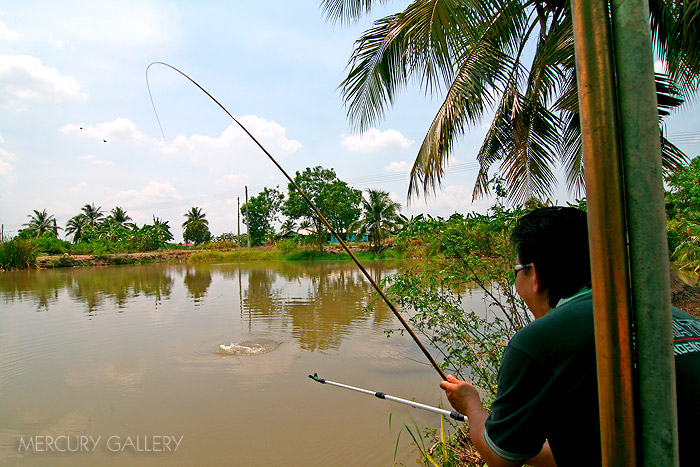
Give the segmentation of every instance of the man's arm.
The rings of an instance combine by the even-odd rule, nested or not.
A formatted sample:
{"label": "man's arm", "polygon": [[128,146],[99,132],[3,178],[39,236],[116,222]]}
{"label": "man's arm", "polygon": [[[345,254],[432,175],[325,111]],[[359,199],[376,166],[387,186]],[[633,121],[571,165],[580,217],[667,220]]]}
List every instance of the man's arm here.
{"label": "man's arm", "polygon": [[[450,374],[448,380],[440,383],[440,387],[444,389],[450,402],[454,409],[468,417],[472,442],[488,466],[493,467],[505,467],[518,466],[523,464],[506,460],[495,453],[486,442],[484,437],[485,425],[488,414],[481,401],[476,387],[467,382],[459,380]],[[556,466],[548,443],[545,444],[539,455],[525,462],[529,465],[540,466]]]}

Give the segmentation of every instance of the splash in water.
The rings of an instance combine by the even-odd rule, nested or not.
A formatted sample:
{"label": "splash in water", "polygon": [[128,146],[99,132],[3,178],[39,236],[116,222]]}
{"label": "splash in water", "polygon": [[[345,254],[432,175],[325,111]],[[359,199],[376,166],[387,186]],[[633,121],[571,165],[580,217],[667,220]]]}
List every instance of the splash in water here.
{"label": "splash in water", "polygon": [[251,343],[247,342],[241,343],[236,343],[232,342],[229,344],[221,344],[216,352],[221,355],[235,355],[240,356],[265,354],[274,351],[279,345],[279,343],[272,342],[262,343]]}

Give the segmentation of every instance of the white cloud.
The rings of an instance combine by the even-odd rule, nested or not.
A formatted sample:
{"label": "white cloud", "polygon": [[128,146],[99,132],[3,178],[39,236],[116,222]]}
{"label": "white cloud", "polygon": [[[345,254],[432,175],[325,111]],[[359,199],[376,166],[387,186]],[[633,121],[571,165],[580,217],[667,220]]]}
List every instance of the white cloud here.
{"label": "white cloud", "polygon": [[[15,160],[15,155],[4,149],[0,147],[0,176],[4,176],[9,174],[13,167],[13,165],[8,161]],[[4,139],[0,135],[0,143],[4,143]]]}
{"label": "white cloud", "polygon": [[182,196],[178,194],[176,188],[172,185],[168,183],[161,183],[154,181],[149,181],[147,185],[140,190],[125,190],[117,193],[110,198],[119,202],[117,204],[123,203],[134,206],[158,202],[173,200],[181,200]]}
{"label": "white cloud", "polygon": [[10,163],[3,159],[4,154],[6,151],[0,149],[0,176],[4,176],[9,174],[13,167]]}
{"label": "white cloud", "polygon": [[384,171],[394,173],[408,173],[410,169],[409,163],[406,161],[400,161],[398,162],[392,162],[384,168]]}
{"label": "white cloud", "polygon": [[[197,164],[205,166],[219,173],[231,170],[240,170],[240,166],[246,168],[245,173],[261,173],[266,170],[270,171],[274,170],[264,154],[250,138],[240,128],[236,123],[232,122],[217,138],[195,134],[189,137],[180,134],[170,143],[162,144],[162,150],[167,154],[183,156],[191,159]],[[286,137],[286,129],[278,124],[253,115],[248,115],[238,119],[263,146],[277,159],[290,155],[302,148],[302,143]]]}
{"label": "white cloud", "polygon": [[88,187],[88,184],[85,182],[80,182],[79,184],[69,188],[68,190],[73,193],[83,191]]}
{"label": "white cloud", "polygon": [[76,134],[81,137],[86,138],[90,138],[105,142],[140,142],[146,140],[146,135],[137,129],[135,124],[128,119],[120,117],[108,122],[103,122],[92,126],[77,124],[67,124],[59,130],[65,134]]}
{"label": "white cloud", "polygon": [[480,198],[472,202],[472,187],[458,184],[445,186],[438,190],[434,196],[431,194],[413,200],[404,213],[406,216],[416,215],[422,212],[428,212],[432,215],[446,218],[457,212],[464,214],[471,212],[478,212],[484,214],[494,203],[493,198],[489,197]]}
{"label": "white cloud", "polygon": [[54,47],[59,49],[63,48],[63,42],[59,40],[53,39],[49,39],[49,43]]}
{"label": "white cloud", "polygon": [[97,165],[113,166],[116,164],[112,161],[108,160],[100,159],[93,155],[86,155],[84,156],[79,156],[78,159],[85,160]]}
{"label": "white cloud", "polygon": [[348,151],[353,152],[371,153],[387,149],[398,148],[405,149],[411,146],[415,141],[409,140],[396,130],[389,129],[383,132],[375,128],[371,128],[360,135],[348,136],[344,134],[341,135],[342,144]]}
{"label": "white cloud", "polygon": [[23,36],[29,37],[34,41],[47,42],[55,45],[59,42],[69,48],[83,52],[89,49],[103,51],[110,50],[113,54],[132,54],[136,51],[145,51],[148,47],[169,44],[182,35],[182,30],[179,26],[179,9],[171,2],[164,2],[157,0],[123,0],[119,2],[97,2],[93,0],[72,0],[68,2],[43,2],[41,6],[30,4],[26,6],[17,5],[12,8],[17,21],[31,14],[31,22],[22,25]]}
{"label": "white cloud", "polygon": [[20,34],[12,30],[7,27],[6,23],[0,21],[0,39],[8,41],[14,41],[20,38]]}
{"label": "white cloud", "polygon": [[24,55],[14,56],[0,54],[0,97],[0,105],[11,108],[21,108],[21,104],[17,102],[36,101],[47,99],[55,100],[76,99],[84,99],[85,95],[81,93],[79,83],[71,76],[61,75],[56,69],[43,65],[38,58]]}
{"label": "white cloud", "polygon": [[215,181],[215,184],[227,183],[232,184],[239,184],[246,181],[249,177],[246,174],[238,172],[240,173],[233,173],[224,175]]}

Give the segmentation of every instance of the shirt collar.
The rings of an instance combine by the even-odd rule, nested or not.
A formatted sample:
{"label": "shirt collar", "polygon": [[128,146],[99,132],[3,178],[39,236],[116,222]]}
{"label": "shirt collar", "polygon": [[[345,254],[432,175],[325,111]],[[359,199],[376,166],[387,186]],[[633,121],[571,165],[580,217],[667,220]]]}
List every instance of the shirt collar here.
{"label": "shirt collar", "polygon": [[575,299],[592,293],[592,288],[591,290],[590,286],[585,286],[571,296],[564,298],[560,299],[557,305],[557,307],[559,307],[570,301]]}

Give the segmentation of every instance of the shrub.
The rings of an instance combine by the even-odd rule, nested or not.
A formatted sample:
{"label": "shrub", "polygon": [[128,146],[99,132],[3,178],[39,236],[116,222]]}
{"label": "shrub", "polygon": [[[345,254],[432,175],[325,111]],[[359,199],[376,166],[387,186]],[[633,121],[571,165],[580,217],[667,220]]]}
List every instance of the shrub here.
{"label": "shrub", "polygon": [[381,259],[397,259],[401,258],[401,256],[398,251],[397,251],[393,249],[386,249],[382,251],[381,251],[378,257]]}
{"label": "shrub", "polygon": [[298,241],[294,238],[291,238],[278,242],[277,247],[281,254],[286,255],[291,253],[296,250],[298,245]]}
{"label": "shrub", "polygon": [[36,264],[37,251],[35,246],[31,241],[19,238],[15,238],[7,242],[0,243],[0,268],[5,270],[8,269],[19,269],[30,268]]}
{"label": "shrub", "polygon": [[36,248],[37,254],[52,255],[57,255],[65,253],[70,250],[70,243],[59,239],[51,235],[46,235],[30,240]]}
{"label": "shrub", "polygon": [[326,258],[329,256],[325,253],[314,249],[297,249],[284,255],[284,259],[291,260],[306,261],[313,260],[317,260],[322,258]]}
{"label": "shrub", "polygon": [[237,247],[237,243],[230,241],[225,241],[218,240],[214,241],[211,241],[203,244],[199,247],[203,249],[214,250],[226,250],[233,249]]}

